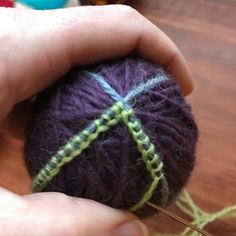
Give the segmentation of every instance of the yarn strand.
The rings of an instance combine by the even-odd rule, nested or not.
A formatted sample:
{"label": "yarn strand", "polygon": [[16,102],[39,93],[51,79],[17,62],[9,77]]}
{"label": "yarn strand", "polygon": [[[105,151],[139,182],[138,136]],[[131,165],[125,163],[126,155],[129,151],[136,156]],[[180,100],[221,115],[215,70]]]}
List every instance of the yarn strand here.
{"label": "yarn strand", "polygon": [[134,98],[146,93],[151,89],[153,88],[161,82],[165,81],[170,79],[164,74],[164,71],[163,71],[157,75],[153,78],[148,80],[145,82],[141,83],[127,94],[124,99],[125,102],[127,102]]}
{"label": "yarn strand", "polygon": [[66,164],[72,161],[75,157],[81,155],[82,151],[89,147],[90,143],[98,137],[100,133],[104,132],[108,130],[110,126],[114,126],[121,120],[121,116],[120,112],[124,105],[120,102],[116,103],[110,108],[102,114],[100,118],[99,118],[94,121],[89,125],[81,132],[77,135],[74,136],[52,157],[47,165],[40,170],[37,176],[33,179],[32,186],[33,191],[36,192],[40,191],[45,188],[48,183],[53,177],[57,175],[62,167]]}
{"label": "yarn strand", "polygon": [[[190,223],[200,229],[202,229],[208,224],[216,220],[221,219],[225,219],[229,218],[236,217],[236,204],[232,206],[226,207],[221,210],[214,213],[209,213],[205,211],[204,211],[196,205],[190,195],[185,189],[180,195],[175,203],[178,208],[187,215],[193,219],[192,223]],[[188,227],[187,227],[184,231],[178,234],[170,234],[156,233],[155,236],[198,236],[202,235],[201,233],[193,231],[194,230]]]}

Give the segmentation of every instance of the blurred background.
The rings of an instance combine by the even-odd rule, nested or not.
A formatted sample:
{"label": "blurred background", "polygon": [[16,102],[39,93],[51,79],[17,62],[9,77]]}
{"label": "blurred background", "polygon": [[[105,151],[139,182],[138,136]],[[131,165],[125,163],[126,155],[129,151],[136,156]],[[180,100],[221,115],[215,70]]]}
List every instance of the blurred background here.
{"label": "blurred background", "polygon": [[[182,52],[190,66],[195,84],[194,92],[186,99],[191,103],[200,131],[200,137],[197,152],[197,162],[195,170],[188,184],[187,188],[198,205],[206,211],[213,212],[236,203],[236,0],[151,0],[133,0],[128,3],[149,19],[161,29],[175,42]],[[23,164],[23,158],[21,154],[23,149],[23,133],[18,124],[26,122],[21,118],[22,110],[27,113],[27,107],[19,105],[10,115],[4,124],[4,133],[0,137],[0,185],[20,194],[28,193],[30,185],[19,185],[21,181],[25,183],[30,181]],[[181,231],[182,226],[161,213],[147,221],[153,236],[158,231],[171,233]],[[210,224],[204,229],[216,236],[236,236],[236,218],[221,220]],[[170,210],[190,220],[174,206],[170,206]],[[70,6],[77,5],[77,1],[70,1]],[[110,1],[98,1],[96,3],[103,4]],[[84,4],[89,2],[83,0]]]}
{"label": "blurred background", "polygon": [[[133,0],[131,3],[135,8],[160,28],[176,43],[184,55],[191,69],[195,85],[194,92],[186,99],[191,103],[200,131],[200,137],[197,152],[197,163],[195,169],[187,187],[196,203],[205,210],[212,212],[219,210],[224,207],[232,205],[236,203],[236,0],[228,0],[225,1],[217,0]],[[236,236],[236,218],[232,219],[221,221],[217,221],[208,225],[205,229],[214,235],[221,236],[219,235]],[[160,230],[160,228],[166,232],[174,232],[181,227],[177,224],[173,224],[166,216],[161,215],[149,221],[153,228]],[[181,213],[171,208],[175,212]]]}

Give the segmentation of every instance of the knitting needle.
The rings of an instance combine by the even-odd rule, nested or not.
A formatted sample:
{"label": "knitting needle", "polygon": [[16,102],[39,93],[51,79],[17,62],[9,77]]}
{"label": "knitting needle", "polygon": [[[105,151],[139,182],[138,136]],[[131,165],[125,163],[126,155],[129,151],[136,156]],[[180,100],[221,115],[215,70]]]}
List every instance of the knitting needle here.
{"label": "knitting needle", "polygon": [[175,214],[172,213],[167,210],[160,207],[153,203],[149,202],[146,203],[146,204],[163,213],[180,223],[181,223],[190,228],[194,230],[199,233],[200,233],[204,236],[212,236],[212,235],[201,229],[188,222],[180,217],[175,215]]}

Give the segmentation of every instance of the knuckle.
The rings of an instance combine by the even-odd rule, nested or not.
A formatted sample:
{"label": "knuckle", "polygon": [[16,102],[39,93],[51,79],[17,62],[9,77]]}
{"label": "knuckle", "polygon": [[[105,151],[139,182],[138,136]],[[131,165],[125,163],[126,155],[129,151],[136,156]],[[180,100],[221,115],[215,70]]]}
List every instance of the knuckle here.
{"label": "knuckle", "polygon": [[138,19],[142,17],[142,15],[136,10],[130,6],[124,5],[119,5],[118,4],[117,9],[121,16],[122,17],[130,19]]}

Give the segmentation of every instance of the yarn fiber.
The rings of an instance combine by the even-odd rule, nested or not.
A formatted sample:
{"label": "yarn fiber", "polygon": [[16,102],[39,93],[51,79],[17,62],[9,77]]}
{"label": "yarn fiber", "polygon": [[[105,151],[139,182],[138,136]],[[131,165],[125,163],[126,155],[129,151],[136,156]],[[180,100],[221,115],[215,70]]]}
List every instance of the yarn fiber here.
{"label": "yarn fiber", "polygon": [[[194,166],[196,144],[198,136],[197,127],[192,116],[190,106],[186,103],[176,82],[160,68],[141,58],[128,57],[85,68],[77,68],[72,70],[61,80],[50,88],[42,92],[35,100],[25,146],[25,160],[30,174],[36,183],[43,186],[39,191],[59,191],[74,196],[92,199],[116,208],[122,208],[135,210],[137,214],[146,215],[152,212],[144,203],[148,200],[165,207],[177,196],[187,181]],[[64,157],[65,163],[49,181],[45,182],[49,175],[56,169],[54,165]],[[72,158],[68,158],[71,154],[71,148],[78,155]],[[61,155],[57,155],[62,147],[66,147]],[[72,137],[79,138],[78,142],[73,142]]]}
{"label": "yarn fiber", "polygon": [[0,7],[14,7],[14,3],[13,0],[0,0]]}
{"label": "yarn fiber", "polygon": [[28,6],[29,6],[34,9],[41,10],[54,9],[59,8],[63,8],[66,4],[68,0],[19,0],[19,2],[20,2]]}

